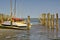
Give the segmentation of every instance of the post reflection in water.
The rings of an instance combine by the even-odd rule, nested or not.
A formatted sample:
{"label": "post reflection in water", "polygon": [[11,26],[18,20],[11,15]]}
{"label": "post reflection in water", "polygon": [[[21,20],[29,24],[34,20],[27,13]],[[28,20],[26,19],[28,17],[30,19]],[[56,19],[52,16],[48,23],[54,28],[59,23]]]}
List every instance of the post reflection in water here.
{"label": "post reflection in water", "polygon": [[47,34],[48,38],[50,38],[50,29],[48,27],[47,32],[48,36]]}
{"label": "post reflection in water", "polygon": [[55,36],[54,29],[55,28],[51,29],[51,38],[54,39],[54,34]]}
{"label": "post reflection in water", "polygon": [[56,39],[58,39],[58,30],[56,30]]}
{"label": "post reflection in water", "polygon": [[48,38],[51,39],[58,39],[58,30],[50,29],[48,29]]}
{"label": "post reflection in water", "polygon": [[53,39],[54,37],[54,29],[47,29],[48,37],[49,39]]}

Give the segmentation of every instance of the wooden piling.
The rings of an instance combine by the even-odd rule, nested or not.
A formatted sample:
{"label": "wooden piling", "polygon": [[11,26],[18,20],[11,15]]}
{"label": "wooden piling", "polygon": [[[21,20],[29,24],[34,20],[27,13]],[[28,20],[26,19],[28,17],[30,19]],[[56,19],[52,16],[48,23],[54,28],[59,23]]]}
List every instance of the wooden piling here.
{"label": "wooden piling", "polygon": [[58,13],[56,13],[56,30],[58,30]]}
{"label": "wooden piling", "polygon": [[45,27],[47,23],[46,22],[47,22],[46,19],[46,13],[45,15]]}
{"label": "wooden piling", "polygon": [[31,26],[30,21],[30,16],[28,16],[27,23],[27,29],[29,30]]}
{"label": "wooden piling", "polygon": [[44,15],[42,13],[41,24],[44,25]]}
{"label": "wooden piling", "polygon": [[48,13],[47,16],[47,27],[50,28],[50,19],[51,21],[50,13]]}
{"label": "wooden piling", "polygon": [[44,12],[42,15],[41,22],[42,20],[42,25],[45,26],[46,24],[46,14]]}
{"label": "wooden piling", "polygon": [[46,14],[44,14],[44,26],[46,26]]}
{"label": "wooden piling", "polygon": [[54,15],[55,14],[51,15],[51,28],[54,29]]}

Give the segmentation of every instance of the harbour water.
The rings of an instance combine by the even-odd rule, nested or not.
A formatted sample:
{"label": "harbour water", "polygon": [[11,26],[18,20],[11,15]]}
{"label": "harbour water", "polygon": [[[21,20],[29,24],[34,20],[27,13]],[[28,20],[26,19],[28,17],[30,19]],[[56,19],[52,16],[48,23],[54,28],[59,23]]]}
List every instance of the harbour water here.
{"label": "harbour water", "polygon": [[[49,29],[46,27],[36,23],[40,23],[36,20],[34,21],[32,21],[30,22],[37,25],[33,25],[30,30],[21,30],[9,29],[1,29],[0,27],[0,40],[60,40],[59,37],[60,39],[60,30],[56,31],[56,30],[55,28],[53,32],[53,29]],[[59,22],[60,22],[60,21],[59,20]],[[60,28],[60,27],[59,26],[59,28]]]}

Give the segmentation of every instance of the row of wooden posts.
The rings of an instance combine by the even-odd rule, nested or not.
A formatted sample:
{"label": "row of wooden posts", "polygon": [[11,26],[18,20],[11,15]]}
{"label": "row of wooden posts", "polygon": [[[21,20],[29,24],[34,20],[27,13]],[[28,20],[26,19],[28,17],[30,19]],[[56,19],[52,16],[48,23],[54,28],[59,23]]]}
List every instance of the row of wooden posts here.
{"label": "row of wooden posts", "polygon": [[[58,14],[57,12],[54,16],[54,14],[49,14],[51,13],[45,14],[46,13],[42,14],[41,23],[43,25],[48,27],[49,28],[55,28],[55,26],[58,31]],[[56,17],[56,18],[55,19],[55,17]],[[55,21],[56,21],[56,22],[55,23]]]}

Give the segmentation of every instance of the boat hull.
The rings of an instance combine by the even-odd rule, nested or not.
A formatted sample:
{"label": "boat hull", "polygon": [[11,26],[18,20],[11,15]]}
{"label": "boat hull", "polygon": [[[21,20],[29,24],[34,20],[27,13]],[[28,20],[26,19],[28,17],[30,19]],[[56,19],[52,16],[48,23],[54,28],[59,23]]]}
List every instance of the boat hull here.
{"label": "boat hull", "polygon": [[18,22],[12,22],[12,26],[10,21],[7,21],[1,24],[4,26],[10,26],[21,27],[27,27],[27,24],[25,24]]}

